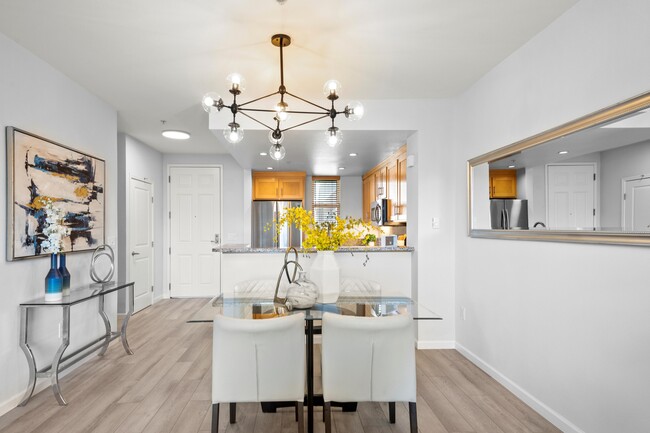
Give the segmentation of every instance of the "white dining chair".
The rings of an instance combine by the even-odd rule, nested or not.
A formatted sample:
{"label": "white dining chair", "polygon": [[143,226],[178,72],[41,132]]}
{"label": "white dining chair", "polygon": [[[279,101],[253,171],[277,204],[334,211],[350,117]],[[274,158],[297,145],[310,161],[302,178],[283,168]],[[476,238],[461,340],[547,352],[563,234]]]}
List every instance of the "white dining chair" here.
{"label": "white dining chair", "polygon": [[305,383],[305,358],[304,313],[284,317],[258,320],[229,318],[221,315],[215,316],[213,332],[212,385],[212,432],[216,433],[218,429],[220,403],[230,403],[230,423],[236,423],[235,412],[237,402],[263,402],[296,401],[296,415],[299,433],[304,433],[303,407]]}
{"label": "white dining chair", "polygon": [[322,382],[324,403],[325,433],[331,433],[331,402],[389,402],[389,421],[395,424],[395,401],[409,402],[410,428],[411,433],[417,433],[416,388],[415,343],[412,317],[405,315],[382,317],[358,317],[324,313],[322,320]]}

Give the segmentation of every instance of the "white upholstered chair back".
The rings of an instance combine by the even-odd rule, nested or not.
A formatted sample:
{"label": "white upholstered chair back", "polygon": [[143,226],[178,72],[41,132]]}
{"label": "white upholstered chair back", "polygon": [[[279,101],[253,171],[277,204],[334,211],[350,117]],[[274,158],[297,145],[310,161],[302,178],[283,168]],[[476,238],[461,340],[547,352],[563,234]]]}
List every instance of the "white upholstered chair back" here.
{"label": "white upholstered chair back", "polygon": [[325,402],[349,402],[362,401],[393,402],[397,401],[416,402],[415,340],[412,317],[405,315],[373,318],[346,316],[324,313],[322,323],[322,368],[323,394]]}
{"label": "white upholstered chair back", "polygon": [[212,397],[213,403],[274,401],[304,401],[305,360],[304,313],[278,318],[255,320],[230,318],[219,315],[214,319],[213,344]]}

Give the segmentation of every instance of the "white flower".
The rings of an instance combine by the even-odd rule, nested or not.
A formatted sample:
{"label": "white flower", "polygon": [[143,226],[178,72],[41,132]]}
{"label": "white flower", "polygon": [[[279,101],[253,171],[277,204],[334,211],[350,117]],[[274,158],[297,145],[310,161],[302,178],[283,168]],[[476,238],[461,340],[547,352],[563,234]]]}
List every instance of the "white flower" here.
{"label": "white flower", "polygon": [[46,225],[43,230],[43,234],[49,239],[43,241],[41,244],[45,252],[56,254],[62,251],[62,239],[70,234],[70,229],[65,226],[64,219],[65,215],[62,210],[54,206],[52,200],[47,200],[44,207],[46,214]]}

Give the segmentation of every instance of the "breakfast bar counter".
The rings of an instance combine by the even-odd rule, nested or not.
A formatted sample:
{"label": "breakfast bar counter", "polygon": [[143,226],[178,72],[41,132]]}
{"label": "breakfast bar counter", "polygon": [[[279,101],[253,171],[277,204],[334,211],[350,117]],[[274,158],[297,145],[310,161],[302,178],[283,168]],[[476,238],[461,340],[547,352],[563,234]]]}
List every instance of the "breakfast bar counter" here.
{"label": "breakfast bar counter", "polygon": [[[353,254],[357,253],[396,252],[414,252],[414,247],[403,247],[359,246],[351,246],[349,247],[341,247],[334,253],[349,253]],[[243,246],[231,246],[225,245],[220,248],[215,248],[215,252],[219,251],[225,254],[247,254],[252,253],[256,254],[275,253],[285,254],[286,249],[282,248],[254,248]],[[305,254],[315,254],[317,250],[308,250],[304,253],[300,249],[298,253]]]}
{"label": "breakfast bar counter", "polygon": [[[341,247],[334,256],[338,265],[341,279],[356,279],[374,282],[379,284],[382,296],[412,296],[412,265],[413,247]],[[221,290],[223,294],[232,291],[237,287],[241,287],[243,282],[254,280],[266,280],[275,282],[284,263],[285,249],[269,248],[250,248],[243,246],[231,246],[225,245],[216,251],[221,251]],[[300,264],[309,275],[311,267],[318,253],[314,250],[298,251],[298,257]]]}

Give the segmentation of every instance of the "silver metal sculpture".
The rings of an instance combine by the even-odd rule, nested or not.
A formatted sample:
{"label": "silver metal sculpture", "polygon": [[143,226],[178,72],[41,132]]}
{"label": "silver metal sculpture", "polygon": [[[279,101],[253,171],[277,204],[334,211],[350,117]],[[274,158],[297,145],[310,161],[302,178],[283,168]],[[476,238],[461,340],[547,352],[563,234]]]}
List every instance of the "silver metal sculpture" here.
{"label": "silver metal sculpture", "polygon": [[[97,283],[105,283],[110,281],[114,274],[115,269],[114,260],[114,252],[112,248],[108,245],[102,245],[97,247],[93,253],[91,260],[90,271],[90,276],[93,281]],[[109,257],[110,269],[104,277],[100,277],[97,273],[96,265],[98,260],[101,256],[105,256]]]}

